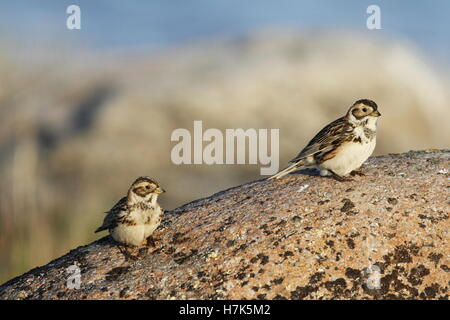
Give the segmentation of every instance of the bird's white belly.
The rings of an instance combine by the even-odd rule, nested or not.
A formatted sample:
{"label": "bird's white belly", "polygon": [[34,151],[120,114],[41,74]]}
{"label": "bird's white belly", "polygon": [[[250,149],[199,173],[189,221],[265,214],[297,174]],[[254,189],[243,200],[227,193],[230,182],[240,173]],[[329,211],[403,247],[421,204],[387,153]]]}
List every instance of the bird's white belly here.
{"label": "bird's white belly", "polygon": [[348,143],[342,146],[338,153],[332,158],[322,163],[319,167],[319,169],[324,169],[331,170],[338,175],[343,176],[348,174],[352,171],[360,167],[368,158],[372,154],[376,144],[376,137],[367,143],[360,143],[354,142]]}
{"label": "bird's white belly", "polygon": [[146,239],[145,234],[145,225],[136,225],[132,226],[124,225],[118,225],[111,231],[111,235],[113,239],[119,242],[130,245],[137,246],[142,245],[145,239]]}
{"label": "bird's white belly", "polygon": [[118,224],[115,228],[111,230],[111,235],[113,239],[119,242],[130,245],[137,246],[142,245],[147,238],[152,235],[155,230],[159,225],[161,221],[161,213],[162,209],[158,206],[150,210],[135,210],[130,213],[130,217],[134,224],[135,225]]}
{"label": "bird's white belly", "polygon": [[155,230],[159,225],[161,221],[160,214],[161,216],[161,208],[158,206],[151,214],[149,217],[150,220],[144,225],[145,230],[144,228],[145,238],[146,238],[152,235]]}

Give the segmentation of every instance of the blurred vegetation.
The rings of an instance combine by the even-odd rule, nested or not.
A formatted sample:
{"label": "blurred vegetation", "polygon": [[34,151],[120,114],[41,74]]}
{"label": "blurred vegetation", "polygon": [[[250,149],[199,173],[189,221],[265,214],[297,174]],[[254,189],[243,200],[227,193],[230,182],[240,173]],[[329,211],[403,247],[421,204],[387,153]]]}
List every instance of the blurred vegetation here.
{"label": "blurred vegetation", "polygon": [[280,31],[263,33],[237,39],[221,40],[174,49],[168,52],[114,57],[91,53],[35,63],[30,59],[26,63],[11,55],[0,55],[0,283],[35,266],[43,264],[76,246],[84,244],[98,237],[93,232],[103,219],[103,214],[121,197],[137,175],[148,175],[157,179],[168,192],[161,198],[163,206],[169,209],[228,187],[259,178],[259,167],[254,165],[176,166],[170,162],[171,134],[175,128],[192,128],[193,120],[203,120],[203,128],[280,128],[280,166],[284,165],[325,124],[342,115],[351,103],[360,98],[371,98],[377,102],[383,116],[379,124],[377,154],[435,147],[448,147],[450,132],[448,124],[450,83],[409,46],[382,39],[370,39],[358,35],[341,33],[311,35]]}

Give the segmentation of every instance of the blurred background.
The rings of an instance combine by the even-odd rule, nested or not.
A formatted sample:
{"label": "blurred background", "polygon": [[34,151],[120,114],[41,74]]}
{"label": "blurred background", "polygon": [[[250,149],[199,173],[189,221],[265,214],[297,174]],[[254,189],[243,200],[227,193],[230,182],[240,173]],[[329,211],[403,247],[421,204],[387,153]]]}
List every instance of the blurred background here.
{"label": "blurred background", "polygon": [[[343,115],[352,102],[363,97],[376,100],[383,116],[380,121],[376,154],[431,148],[449,148],[450,142],[449,110],[450,2],[432,1],[427,2],[356,0],[341,1],[261,0],[170,0],[131,1],[109,0],[48,1],[19,0],[0,3],[0,283],[102,236],[93,233],[104,217],[103,213],[124,195],[131,182],[139,175],[148,175],[157,179],[168,192],[160,198],[165,209],[172,209],[184,203],[260,177],[258,165],[172,165],[169,152],[175,143],[170,141],[171,132],[178,127],[192,130],[194,120],[202,120],[204,128],[280,128],[280,167],[284,166],[315,133],[327,123]],[[66,8],[73,3],[81,7],[81,30],[68,30]],[[381,9],[381,30],[367,30],[367,6],[377,4]]]}

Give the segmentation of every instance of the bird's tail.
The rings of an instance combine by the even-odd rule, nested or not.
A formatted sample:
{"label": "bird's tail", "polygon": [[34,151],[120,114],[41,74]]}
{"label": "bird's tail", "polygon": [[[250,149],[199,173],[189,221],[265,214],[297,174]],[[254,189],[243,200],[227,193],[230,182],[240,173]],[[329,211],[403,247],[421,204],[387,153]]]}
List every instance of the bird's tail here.
{"label": "bird's tail", "polygon": [[102,226],[98,228],[93,232],[96,233],[97,233],[101,231],[108,229],[106,228],[102,225]]}
{"label": "bird's tail", "polygon": [[296,162],[274,175],[268,178],[268,180],[275,179],[279,179],[291,172],[300,169],[301,167],[298,162]]}

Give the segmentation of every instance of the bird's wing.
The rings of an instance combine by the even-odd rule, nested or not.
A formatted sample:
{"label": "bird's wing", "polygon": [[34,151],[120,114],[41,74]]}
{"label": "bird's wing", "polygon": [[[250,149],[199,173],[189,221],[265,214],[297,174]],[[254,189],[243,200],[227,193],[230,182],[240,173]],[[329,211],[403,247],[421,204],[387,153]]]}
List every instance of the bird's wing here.
{"label": "bird's wing", "polygon": [[310,156],[312,156],[317,160],[321,158],[328,153],[338,148],[344,141],[348,141],[351,137],[353,127],[343,116],[324,127],[308,144],[297,156],[290,161],[290,163],[296,163]]}
{"label": "bird's wing", "polygon": [[121,199],[107,212],[102,225],[94,232],[100,232],[100,231],[113,228],[127,216],[128,209],[127,202],[127,197],[124,197]]}

